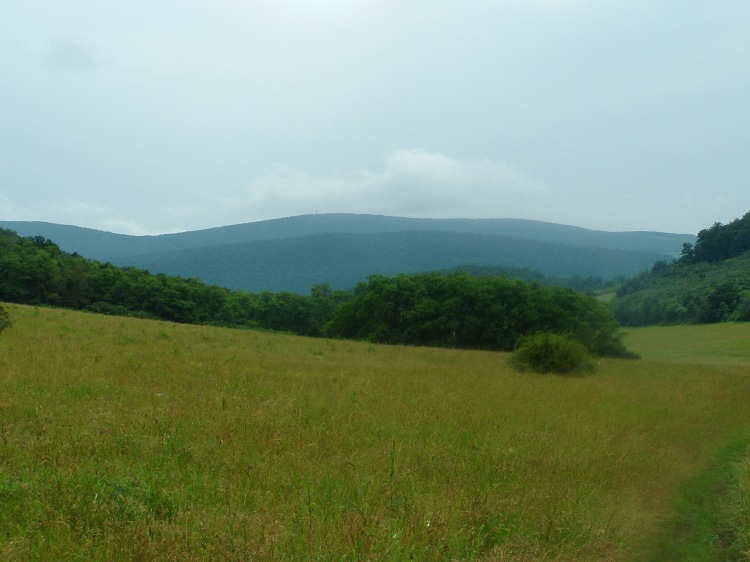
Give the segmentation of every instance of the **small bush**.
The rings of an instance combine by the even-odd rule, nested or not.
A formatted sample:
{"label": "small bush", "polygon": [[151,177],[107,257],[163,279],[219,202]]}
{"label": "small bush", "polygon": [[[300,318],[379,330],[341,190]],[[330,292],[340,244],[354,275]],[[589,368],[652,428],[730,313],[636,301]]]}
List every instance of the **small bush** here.
{"label": "small bush", "polygon": [[0,304],[0,332],[7,328],[11,326],[11,320],[10,315],[6,309]]}
{"label": "small bush", "polygon": [[532,371],[540,373],[548,373],[569,374],[593,371],[593,366],[586,348],[579,342],[567,336],[550,333],[540,333],[520,339],[517,349],[511,354],[511,363],[518,371]]}

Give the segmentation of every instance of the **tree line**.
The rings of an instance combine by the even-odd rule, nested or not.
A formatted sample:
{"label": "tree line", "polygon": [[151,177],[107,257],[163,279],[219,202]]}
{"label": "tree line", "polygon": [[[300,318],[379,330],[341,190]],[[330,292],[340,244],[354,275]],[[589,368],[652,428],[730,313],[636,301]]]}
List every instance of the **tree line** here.
{"label": "tree line", "polygon": [[750,250],[750,211],[743,216],[725,225],[717,222],[709,228],[701,230],[698,234],[694,246],[688,243],[684,244],[680,262],[684,264],[689,264],[703,262],[714,262],[737,257]]}
{"label": "tree line", "polygon": [[621,342],[618,324],[608,307],[593,298],[568,288],[548,287],[498,276],[472,276],[464,272],[403,275],[391,277],[374,275],[350,291],[334,291],[327,285],[314,286],[309,294],[235,291],[203,283],[197,279],[150,273],[146,270],[103,263],[64,252],[53,242],[42,237],[23,238],[11,231],[0,228],[0,301],[37,305],[48,305],[108,314],[136,316],[177,322],[275,330],[303,335],[361,339],[384,343],[503,350],[512,350],[520,337],[541,331],[567,334],[578,340],[592,353],[602,355],[628,355]]}
{"label": "tree line", "polygon": [[37,305],[47,305],[108,314],[160,319],[182,323],[221,325],[231,327],[256,328],[285,331],[306,335],[320,335],[324,324],[329,320],[341,295],[323,286],[314,288],[309,296],[292,293],[260,293],[236,292],[217,286],[204,284],[197,279],[150,273],[146,270],[103,263],[64,252],[56,244],[42,237],[23,238],[11,231],[0,228],[0,301]]}

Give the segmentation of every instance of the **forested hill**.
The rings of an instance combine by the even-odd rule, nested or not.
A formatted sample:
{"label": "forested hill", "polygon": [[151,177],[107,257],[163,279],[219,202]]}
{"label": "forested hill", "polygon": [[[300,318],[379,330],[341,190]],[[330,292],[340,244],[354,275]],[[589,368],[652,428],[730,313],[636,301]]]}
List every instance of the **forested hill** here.
{"label": "forested hill", "polygon": [[695,235],[654,232],[608,232],[546,222],[517,219],[424,219],[354,214],[314,214],[254,222],[180,233],[151,236],[130,236],[72,226],[40,222],[0,221],[0,226],[14,231],[23,236],[41,236],[53,240],[64,251],[77,253],[92,259],[106,260],[110,258],[267,240],[287,239],[320,234],[379,234],[411,231],[454,232],[473,234],[508,236],[529,240],[588,247],[607,248],[677,256],[685,243],[694,243]]}
{"label": "forested hill", "polygon": [[372,234],[324,234],[285,239],[226,245],[112,259],[113,263],[123,266],[131,265],[151,271],[186,277],[197,277],[206,282],[237,290],[258,291],[291,291],[306,294],[313,285],[326,283],[335,289],[349,289],[372,274],[390,275],[451,269],[463,266],[502,266],[535,270],[552,277],[597,277],[605,279],[632,275],[650,266],[665,255],[614,249],[585,247],[541,242],[511,237],[451,232],[416,231]]}
{"label": "forested hill", "polygon": [[684,244],[694,242],[695,236],[652,232],[607,232],[536,221],[508,219],[416,219],[367,215],[328,214],[293,217],[161,236],[127,236],[74,227],[41,223],[1,223],[25,236],[40,236],[54,240],[63,250],[99,260],[145,268],[153,272],[192,277],[238,290],[307,292],[314,284],[327,283],[336,288],[350,288],[370,275],[437,270],[472,266],[534,269],[550,277],[599,277],[607,280],[631,275],[648,268],[656,261],[678,255]]}
{"label": "forested hill", "polygon": [[668,263],[664,261],[657,262],[650,271],[641,273],[621,286],[611,305],[619,321],[626,325],[641,325],[665,323],[703,323],[727,321],[750,321],[750,212],[742,217],[725,225],[718,223],[699,232],[695,244],[686,244],[679,260]]}

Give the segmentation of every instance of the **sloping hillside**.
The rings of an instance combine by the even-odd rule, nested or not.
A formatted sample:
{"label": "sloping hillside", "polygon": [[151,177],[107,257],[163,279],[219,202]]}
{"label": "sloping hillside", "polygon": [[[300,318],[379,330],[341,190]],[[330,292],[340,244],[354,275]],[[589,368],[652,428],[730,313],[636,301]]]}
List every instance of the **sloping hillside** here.
{"label": "sloping hillside", "polygon": [[659,262],[649,271],[644,271],[621,286],[611,304],[620,322],[627,325],[643,325],[663,323],[706,323],[726,321],[750,321],[750,211],[743,216],[725,225],[717,222],[711,227],[700,231],[694,246],[689,244],[684,247],[681,258],[671,263]]}
{"label": "sloping hillside", "polygon": [[132,265],[152,271],[187,277],[197,277],[206,282],[239,290],[258,291],[293,291],[307,293],[313,284],[328,283],[334,288],[348,289],[372,274],[388,275],[445,269],[466,265],[500,265],[533,269],[550,276],[564,277],[577,275],[609,278],[632,275],[665,257],[660,254],[613,249],[573,246],[540,242],[511,237],[449,232],[424,232],[322,234],[295,238],[226,245],[112,259],[116,265]]}

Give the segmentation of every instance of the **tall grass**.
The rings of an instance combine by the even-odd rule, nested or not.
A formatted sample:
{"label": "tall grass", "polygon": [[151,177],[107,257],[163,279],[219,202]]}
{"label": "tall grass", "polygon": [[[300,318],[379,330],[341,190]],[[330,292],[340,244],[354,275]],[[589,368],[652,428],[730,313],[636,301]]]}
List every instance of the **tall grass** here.
{"label": "tall grass", "polygon": [[717,455],[729,435],[746,427],[750,418],[750,367],[743,363],[694,364],[651,359],[629,339],[627,345],[645,355],[642,361],[601,360],[594,375],[571,378],[520,374],[507,367],[507,354],[423,348],[392,347],[102,316],[10,305],[14,324],[0,338],[0,559],[285,560],[641,560],[669,538],[672,509],[679,490]]}

